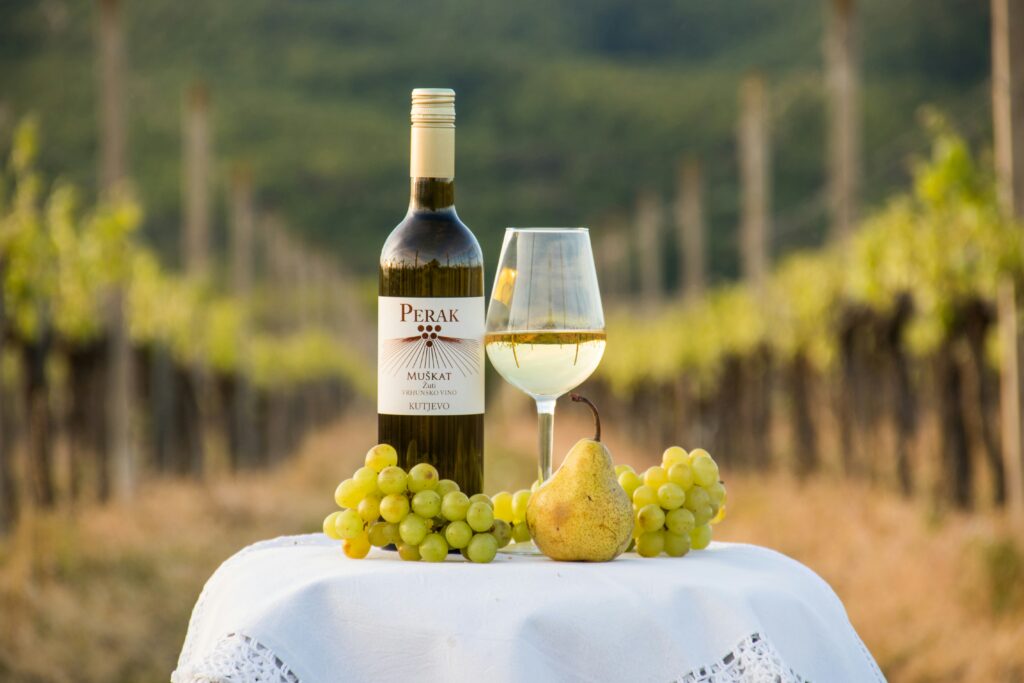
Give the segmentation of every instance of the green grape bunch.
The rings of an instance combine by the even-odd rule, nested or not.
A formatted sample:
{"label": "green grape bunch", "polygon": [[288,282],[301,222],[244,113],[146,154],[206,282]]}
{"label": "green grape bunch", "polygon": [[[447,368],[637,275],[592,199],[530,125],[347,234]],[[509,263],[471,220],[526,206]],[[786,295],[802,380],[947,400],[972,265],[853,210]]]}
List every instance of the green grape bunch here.
{"label": "green grape bunch", "polygon": [[468,561],[486,564],[493,560],[498,550],[513,541],[530,539],[524,519],[530,491],[497,494],[493,500],[485,494],[466,495],[454,481],[440,478],[437,469],[427,463],[416,464],[407,472],[397,465],[397,452],[389,444],[377,444],[368,451],[363,466],[337,486],[334,499],[340,509],[324,518],[323,531],[329,538],[342,541],[342,549],[346,556],[355,559],[365,558],[373,547],[395,546],[401,560],[435,562],[444,561],[451,550],[458,550]]}
{"label": "green grape bunch", "polygon": [[663,553],[671,557],[682,557],[691,550],[702,550],[710,544],[713,526],[725,518],[726,510],[726,488],[719,478],[718,465],[706,450],[698,448],[688,452],[677,445],[664,450],[661,465],[651,467],[640,475],[628,465],[619,465],[615,468],[619,483],[632,499],[634,511],[634,544],[636,552],[643,557],[656,557]]}

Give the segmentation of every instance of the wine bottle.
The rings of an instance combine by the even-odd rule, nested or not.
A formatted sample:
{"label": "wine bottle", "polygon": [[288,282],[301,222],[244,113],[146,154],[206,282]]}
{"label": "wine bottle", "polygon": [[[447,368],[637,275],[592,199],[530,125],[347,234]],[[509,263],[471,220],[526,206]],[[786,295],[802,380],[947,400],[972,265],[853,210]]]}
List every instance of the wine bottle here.
{"label": "wine bottle", "polygon": [[379,265],[378,332],[378,442],[391,444],[399,453],[399,464],[405,468],[422,461],[433,463],[442,478],[452,478],[468,495],[483,491],[484,335],[483,256],[476,238],[455,212],[454,200],[454,91],[447,89],[416,89],[412,91],[410,176],[411,194],[408,212],[384,243]]}

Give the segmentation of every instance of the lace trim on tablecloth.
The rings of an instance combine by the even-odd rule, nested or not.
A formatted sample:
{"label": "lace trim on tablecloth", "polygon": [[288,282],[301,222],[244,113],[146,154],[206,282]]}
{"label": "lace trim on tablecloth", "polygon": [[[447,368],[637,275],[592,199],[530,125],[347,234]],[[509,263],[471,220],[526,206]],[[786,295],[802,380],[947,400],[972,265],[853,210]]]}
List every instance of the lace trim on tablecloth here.
{"label": "lace trim on tablecloth", "polygon": [[[172,678],[172,683],[301,683],[296,674],[266,646],[243,634],[230,634],[218,642],[211,652],[200,661],[176,672]],[[785,664],[778,652],[767,639],[756,633],[742,640],[733,650],[715,662],[696,668],[675,681],[675,683],[807,683],[804,679]]]}
{"label": "lace trim on tablecloth", "polygon": [[172,677],[172,683],[300,683],[298,678],[282,660],[273,653],[270,649],[246,635],[238,633],[232,633],[218,641],[213,650],[200,661],[176,672]]}
{"label": "lace trim on tablecloth", "polygon": [[778,652],[770,642],[757,632],[741,640],[734,649],[717,661],[694,669],[677,679],[675,683],[805,683],[804,679],[785,664]]}

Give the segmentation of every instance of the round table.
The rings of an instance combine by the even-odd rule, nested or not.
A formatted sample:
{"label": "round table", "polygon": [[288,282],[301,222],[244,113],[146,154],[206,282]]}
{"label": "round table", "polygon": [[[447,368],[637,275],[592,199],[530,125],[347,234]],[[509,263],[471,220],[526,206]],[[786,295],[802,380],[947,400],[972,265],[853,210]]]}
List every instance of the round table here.
{"label": "round table", "polygon": [[682,558],[644,559],[629,553],[608,564],[560,563],[543,558],[499,555],[492,564],[476,565],[455,557],[439,564],[401,562],[394,553],[374,548],[365,560],[346,559],[335,541],[313,534],[269,540],[247,547],[225,562],[208,581],[195,606],[173,683],[261,681],[275,683],[336,683],[340,681],[710,681],[884,681],[882,674],[850,624],[842,604],[827,584],[808,568],[776,552],[751,545],[718,543]]}

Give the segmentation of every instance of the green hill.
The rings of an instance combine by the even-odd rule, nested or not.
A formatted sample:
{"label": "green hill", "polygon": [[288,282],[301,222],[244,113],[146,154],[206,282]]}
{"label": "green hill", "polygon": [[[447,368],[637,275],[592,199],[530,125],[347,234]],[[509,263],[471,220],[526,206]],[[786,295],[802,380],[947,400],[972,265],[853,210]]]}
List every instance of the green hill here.
{"label": "green hill", "polygon": [[[221,0],[205,3],[149,0],[125,3],[129,73],[131,168],[147,209],[145,234],[174,262],[180,218],[180,120],[182,90],[197,78],[211,87],[220,179],[234,160],[253,165],[261,206],[279,211],[295,229],[347,259],[355,269],[369,273],[388,230],[400,219],[406,201],[409,91],[413,86],[451,86],[458,91],[458,204],[493,263],[504,225],[590,224],[605,229],[615,216],[629,217],[637,190],[654,187],[669,199],[678,158],[696,153],[706,161],[713,272],[723,277],[735,272],[736,178],[734,138],[737,82],[747,70],[760,68],[771,80],[777,252],[819,241],[826,222],[820,203],[824,162],[824,105],[820,73],[823,5],[795,0],[633,3],[626,0],[521,0],[515,4],[450,0],[349,2],[318,0]],[[923,133],[914,115],[920,104],[934,103],[974,140],[988,139],[988,3],[977,0],[863,1],[866,199],[875,203],[906,181],[906,156],[922,148]],[[0,5],[0,98],[10,118],[33,110],[41,116],[46,135],[43,165],[87,186],[94,187],[96,140],[92,2],[18,0]],[[223,181],[218,187],[218,229],[223,229]]]}

